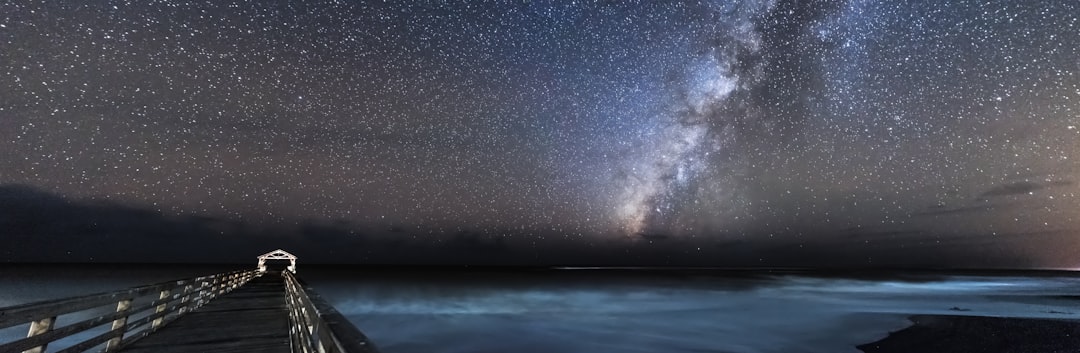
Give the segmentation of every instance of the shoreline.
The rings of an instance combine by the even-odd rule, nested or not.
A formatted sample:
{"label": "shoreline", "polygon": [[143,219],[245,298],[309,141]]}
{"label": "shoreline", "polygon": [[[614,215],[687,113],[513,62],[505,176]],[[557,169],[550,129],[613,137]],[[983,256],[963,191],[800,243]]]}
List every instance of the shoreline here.
{"label": "shoreline", "polygon": [[1080,351],[1080,317],[1076,320],[947,315],[915,315],[907,317],[913,324],[908,327],[891,333],[881,340],[856,346],[860,350],[866,353],[908,353],[912,352],[935,353],[997,352],[1004,353],[1035,353],[1050,352],[1059,353]]}

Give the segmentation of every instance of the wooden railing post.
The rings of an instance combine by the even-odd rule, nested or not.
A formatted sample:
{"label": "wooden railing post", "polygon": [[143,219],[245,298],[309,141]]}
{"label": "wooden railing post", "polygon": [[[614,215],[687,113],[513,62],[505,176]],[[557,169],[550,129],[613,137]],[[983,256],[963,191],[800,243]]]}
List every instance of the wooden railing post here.
{"label": "wooden railing post", "polygon": [[[157,318],[153,320],[151,329],[157,329],[163,324],[165,317],[163,314],[162,316]],[[168,302],[164,302],[156,307],[155,313],[163,313],[167,310],[168,306]],[[169,289],[165,289],[160,292],[158,299],[166,299],[171,295],[171,291]]]}
{"label": "wooden railing post", "polygon": [[206,295],[209,288],[212,288],[212,282],[208,280],[204,279],[200,283],[196,297],[196,301],[195,301],[193,309],[196,309],[202,306],[206,299]]}
{"label": "wooden railing post", "polygon": [[223,294],[229,291],[230,287],[231,278],[231,274],[227,276],[222,276],[218,288],[219,286],[218,295],[219,295]]}
{"label": "wooden railing post", "polygon": [[[113,351],[119,347],[122,341],[124,332],[122,330],[121,333],[108,341],[105,351],[108,352]],[[128,316],[125,315],[113,321],[111,328],[112,330],[123,329],[126,325]],[[125,311],[130,308],[132,301],[131,299],[125,299],[118,302],[116,311],[119,312]]]}
{"label": "wooden railing post", "polygon": [[211,281],[208,290],[208,294],[209,298],[212,298],[217,296],[219,290],[221,278],[220,276],[214,276]]}
{"label": "wooden railing post", "polygon": [[180,307],[178,313],[181,315],[185,314],[189,311],[188,306],[190,299],[190,294],[193,288],[193,286],[188,282],[184,287],[183,291],[181,294],[181,300],[179,305]]}
{"label": "wooden railing post", "polygon": [[[30,328],[27,337],[31,337],[45,333],[52,330],[56,317],[54,316],[31,322]],[[44,353],[47,347],[47,343],[42,345],[25,351],[22,353]]]}

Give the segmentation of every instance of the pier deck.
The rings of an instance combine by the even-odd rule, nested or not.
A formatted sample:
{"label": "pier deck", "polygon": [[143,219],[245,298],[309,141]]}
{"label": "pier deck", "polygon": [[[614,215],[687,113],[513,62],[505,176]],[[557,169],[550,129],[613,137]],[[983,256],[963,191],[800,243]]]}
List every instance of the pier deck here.
{"label": "pier deck", "polygon": [[284,278],[278,274],[268,274],[253,279],[243,286],[212,301],[208,304],[175,320],[159,331],[120,349],[119,352],[155,352],[159,353],[180,352],[273,352],[290,353],[290,321],[286,298]]}

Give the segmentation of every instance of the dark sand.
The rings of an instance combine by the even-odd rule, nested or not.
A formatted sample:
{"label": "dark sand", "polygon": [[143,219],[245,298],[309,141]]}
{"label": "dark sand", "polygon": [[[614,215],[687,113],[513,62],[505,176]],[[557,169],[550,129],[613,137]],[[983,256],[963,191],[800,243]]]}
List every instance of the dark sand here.
{"label": "dark sand", "polygon": [[1028,319],[968,316],[936,315],[917,315],[909,318],[914,324],[908,328],[892,333],[887,337],[879,341],[856,347],[867,353],[935,353],[941,352],[958,353],[974,352],[984,353],[1080,353],[1080,321],[1072,320]]}

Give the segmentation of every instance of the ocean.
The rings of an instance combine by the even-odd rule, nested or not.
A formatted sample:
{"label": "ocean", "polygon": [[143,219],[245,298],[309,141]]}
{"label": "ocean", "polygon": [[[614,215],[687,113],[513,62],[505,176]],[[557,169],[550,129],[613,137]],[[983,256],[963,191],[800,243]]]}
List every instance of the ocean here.
{"label": "ocean", "polygon": [[[860,352],[854,346],[874,341],[911,324],[906,317],[917,314],[963,315],[1079,319],[1080,278],[1066,272],[977,274],[911,273],[837,274],[785,271],[689,271],[568,269],[540,271],[485,270],[367,269],[301,266],[299,275],[370,338],[383,353],[595,352]],[[0,268],[0,306],[99,292],[234,269],[237,266],[49,266],[9,265]],[[22,326],[0,331],[0,340],[7,341],[26,335]]]}

